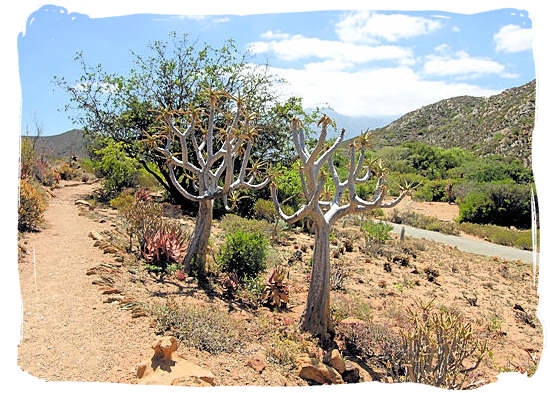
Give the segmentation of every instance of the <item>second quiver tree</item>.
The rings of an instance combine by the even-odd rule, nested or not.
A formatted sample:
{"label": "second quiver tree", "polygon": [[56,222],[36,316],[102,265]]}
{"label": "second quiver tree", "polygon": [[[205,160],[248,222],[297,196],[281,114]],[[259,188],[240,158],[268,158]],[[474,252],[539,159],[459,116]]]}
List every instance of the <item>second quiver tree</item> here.
{"label": "second quiver tree", "polygon": [[[333,329],[330,313],[330,249],[329,234],[331,226],[339,219],[347,215],[365,212],[378,208],[390,208],[398,204],[411,188],[408,184],[402,186],[400,196],[385,203],[386,188],[384,184],[385,174],[383,168],[374,168],[372,164],[366,165],[365,153],[367,145],[367,134],[361,135],[349,148],[348,177],[342,181],[336,170],[332,157],[344,139],[344,128],[331,147],[325,148],[325,143],[328,126],[334,124],[330,118],[323,116],[319,122],[322,131],[312,151],[308,151],[305,138],[300,119],[292,119],[291,130],[295,149],[301,164],[299,171],[305,203],[293,214],[289,216],[283,213],[277,197],[276,181],[271,184],[271,195],[278,214],[288,223],[293,223],[306,218],[312,220],[315,237],[311,277],[306,305],[301,318],[301,328],[324,341],[328,338]],[[377,180],[372,200],[364,200],[357,194],[355,185],[367,182],[372,176],[376,176]],[[324,191],[328,168],[335,189],[331,197]],[[355,155],[359,147],[359,156]]]}
{"label": "second quiver tree", "polygon": [[[207,90],[204,106],[197,108],[190,108],[185,111],[162,111],[158,117],[164,122],[158,132],[147,136],[154,149],[165,156],[170,182],[185,198],[198,203],[198,212],[195,226],[184,261],[185,272],[190,272],[192,263],[204,265],[212,224],[214,199],[222,199],[226,210],[233,209],[238,199],[238,192],[245,189],[258,190],[266,186],[270,182],[267,178],[260,182],[262,165],[259,161],[250,162],[251,150],[256,132],[253,123],[253,116],[247,112],[244,102],[224,91]],[[182,168],[185,176],[178,178],[175,174],[175,167]]]}

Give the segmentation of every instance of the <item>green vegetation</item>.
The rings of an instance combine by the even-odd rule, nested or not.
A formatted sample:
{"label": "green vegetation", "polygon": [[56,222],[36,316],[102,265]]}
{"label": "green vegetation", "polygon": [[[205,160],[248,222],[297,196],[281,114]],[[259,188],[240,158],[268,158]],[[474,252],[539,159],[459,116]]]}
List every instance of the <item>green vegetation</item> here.
{"label": "green vegetation", "polygon": [[221,271],[235,274],[240,281],[255,278],[258,274],[266,269],[266,263],[268,240],[259,232],[249,233],[238,230],[235,232],[227,235],[224,245],[218,257],[218,263]]}
{"label": "green vegetation", "polygon": [[369,242],[379,243],[383,243],[390,239],[389,233],[392,229],[392,225],[382,222],[376,222],[373,220],[369,219],[361,225],[361,230],[364,232],[366,240]]}
{"label": "green vegetation", "polygon": [[403,224],[412,226],[417,228],[449,234],[455,235],[459,235],[459,229],[457,224],[452,222],[448,222],[432,217],[408,211],[404,211],[402,212],[396,209],[392,213],[388,218],[391,222],[398,224]]}

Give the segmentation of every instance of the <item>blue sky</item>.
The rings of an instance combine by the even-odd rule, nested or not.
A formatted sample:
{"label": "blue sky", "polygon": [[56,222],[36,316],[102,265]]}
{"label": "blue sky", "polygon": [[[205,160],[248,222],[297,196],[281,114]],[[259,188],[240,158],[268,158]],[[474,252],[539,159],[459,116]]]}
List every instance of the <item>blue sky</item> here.
{"label": "blue sky", "polygon": [[535,74],[531,43],[532,36],[531,23],[526,11],[506,9],[470,15],[439,12],[332,11],[238,16],[228,15],[201,16],[153,15],[134,15],[104,18],[92,18],[54,6],[44,6],[29,16],[25,32],[18,36],[19,61],[22,93],[22,130],[33,125],[35,117],[42,124],[45,135],[58,134],[74,127],[62,109],[68,98],[62,91],[55,89],[51,81],[55,74],[74,81],[79,75],[79,67],[73,60],[74,54],[82,49],[88,64],[101,63],[107,72],[125,73],[131,64],[130,49],[144,54],[147,41],[167,39],[169,32],[188,33],[197,39],[218,47],[228,38],[234,39],[240,48],[253,52],[252,62],[270,64],[272,71],[289,81],[282,94],[303,96],[306,107],[329,104],[335,111],[347,116],[366,116],[374,118],[395,118],[407,112],[442,99],[462,95],[488,96],[532,80]]}

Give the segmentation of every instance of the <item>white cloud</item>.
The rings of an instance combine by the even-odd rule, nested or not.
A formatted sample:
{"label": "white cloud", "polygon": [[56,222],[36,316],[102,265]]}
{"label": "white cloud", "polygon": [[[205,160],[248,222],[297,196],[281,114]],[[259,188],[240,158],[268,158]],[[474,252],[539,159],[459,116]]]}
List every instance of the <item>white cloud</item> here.
{"label": "white cloud", "polygon": [[516,25],[506,25],[501,28],[493,37],[496,44],[496,50],[506,52],[518,52],[530,49],[532,42],[532,29],[526,28],[522,28]]}
{"label": "white cloud", "polygon": [[274,32],[271,30],[269,30],[264,33],[263,33],[259,36],[264,39],[284,39],[289,38],[289,34],[288,33]]}
{"label": "white cloud", "polygon": [[454,26],[452,29],[453,32],[460,32],[461,30],[458,26]]}
{"label": "white cloud", "polygon": [[221,18],[217,18],[212,21],[214,23],[225,23],[230,21],[230,18],[228,17],[219,17]]}
{"label": "white cloud", "polygon": [[[474,78],[489,74],[504,74],[505,66],[490,59],[477,57],[472,57],[467,53],[463,51],[459,51],[454,56],[444,55],[433,55],[427,56],[427,60],[424,64],[424,73],[431,75],[444,76],[461,76],[469,78]],[[449,48],[442,48],[446,50]]]}
{"label": "white cloud", "polygon": [[442,27],[442,22],[421,17],[411,16],[400,14],[382,14],[366,11],[362,11],[347,16],[336,24],[336,33],[342,41],[355,42],[374,43],[382,39],[390,42],[394,42],[400,39],[413,37],[431,32]]}
{"label": "white cloud", "polygon": [[310,38],[299,35],[294,35],[286,39],[275,41],[263,41],[253,42],[248,45],[248,49],[255,53],[263,53],[272,52],[279,58],[283,60],[290,61],[311,57],[340,61],[344,58],[346,62],[357,63],[364,63],[377,60],[393,60],[406,61],[412,59],[412,50],[397,46],[388,45],[372,46],[362,45],[346,42],[323,40],[316,38]]}
{"label": "white cloud", "polygon": [[295,69],[272,68],[271,70],[285,79],[289,82],[285,87],[284,93],[288,95],[294,94],[304,97],[304,107],[312,107],[326,103],[336,111],[345,115],[354,116],[396,116],[449,97],[465,95],[486,96],[495,94],[499,91],[481,88],[472,84],[464,83],[452,83],[441,81],[430,81],[424,80],[409,67],[401,66],[397,67],[372,69],[353,72],[337,71],[331,71],[311,68]]}
{"label": "white cloud", "polygon": [[349,68],[353,67],[353,63],[337,60],[327,60],[322,62],[316,62],[305,64],[304,67],[306,70],[315,71],[340,71]]}

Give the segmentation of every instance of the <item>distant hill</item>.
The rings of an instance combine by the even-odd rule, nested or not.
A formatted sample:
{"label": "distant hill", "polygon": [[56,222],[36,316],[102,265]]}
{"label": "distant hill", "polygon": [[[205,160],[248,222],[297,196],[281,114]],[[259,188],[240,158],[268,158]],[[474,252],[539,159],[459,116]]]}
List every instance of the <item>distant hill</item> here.
{"label": "distant hill", "polygon": [[409,141],[417,141],[446,148],[457,147],[472,150],[480,155],[497,154],[517,158],[526,166],[531,166],[531,151],[535,112],[535,92],[536,82],[534,80],[524,85],[509,89],[488,98],[463,96],[443,100],[408,113],[386,126],[373,131],[374,141],[377,145],[394,145]]}
{"label": "distant hill", "polygon": [[347,116],[330,109],[322,109],[321,113],[325,114],[333,120],[336,124],[336,129],[329,128],[328,138],[337,137],[343,127],[346,131],[345,135],[346,139],[358,136],[363,132],[379,128],[385,126],[391,122],[391,121],[396,119],[396,116],[388,117],[390,116],[380,117],[356,116]]}
{"label": "distant hill", "polygon": [[[74,129],[58,135],[48,136],[40,136],[37,145],[39,150],[43,152],[49,157],[56,158],[66,157],[72,154],[76,154],[78,157],[87,158],[88,156],[85,144],[85,142],[82,130]],[[29,138],[35,138],[34,136]]]}

